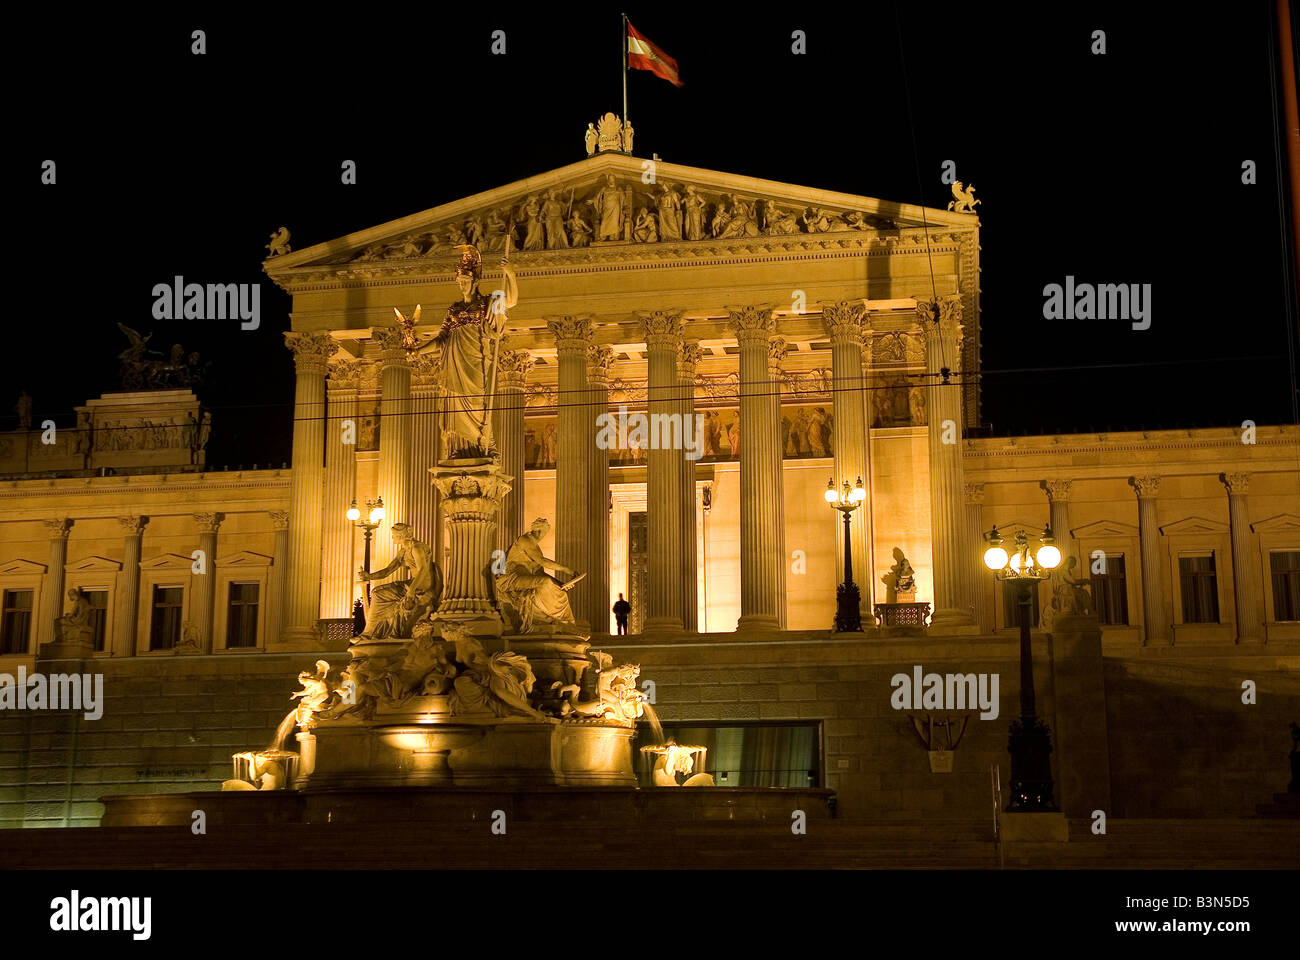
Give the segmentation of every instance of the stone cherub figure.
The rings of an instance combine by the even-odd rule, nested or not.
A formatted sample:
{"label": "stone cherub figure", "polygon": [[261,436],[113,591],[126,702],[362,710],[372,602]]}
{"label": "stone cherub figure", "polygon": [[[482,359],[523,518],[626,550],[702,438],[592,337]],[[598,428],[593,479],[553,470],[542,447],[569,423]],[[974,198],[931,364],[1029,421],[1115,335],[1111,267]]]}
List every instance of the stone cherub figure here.
{"label": "stone cherub figure", "polygon": [[579,581],[581,575],[543,554],[539,542],[549,534],[551,527],[545,518],[534,520],[529,531],[516,539],[505,557],[505,572],[495,578],[496,593],[519,612],[521,633],[531,633],[538,624],[565,624],[574,622],[567,590]]}
{"label": "stone cherub figure", "polygon": [[330,665],[327,660],[317,660],[316,665],[316,674],[306,670],[299,673],[298,680],[302,689],[291,694],[289,699],[296,699],[300,701],[296,709],[296,722],[300,728],[306,729],[314,725],[314,716],[333,695],[327,681]]}
{"label": "stone cherub figure", "polygon": [[413,537],[409,525],[395,522],[390,529],[397,552],[391,562],[382,569],[372,572],[360,569],[357,576],[363,581],[382,579],[404,566],[411,572],[411,579],[381,585],[373,590],[368,618],[362,635],[368,638],[409,637],[415,623],[437,609],[443,587],[441,568],[432,560],[428,546]]}
{"label": "stone cherub figure", "polygon": [[905,556],[901,548],[895,547],[892,552],[895,562],[888,573],[880,578],[886,587],[886,603],[898,603],[898,594],[914,595],[915,587],[914,570]]}

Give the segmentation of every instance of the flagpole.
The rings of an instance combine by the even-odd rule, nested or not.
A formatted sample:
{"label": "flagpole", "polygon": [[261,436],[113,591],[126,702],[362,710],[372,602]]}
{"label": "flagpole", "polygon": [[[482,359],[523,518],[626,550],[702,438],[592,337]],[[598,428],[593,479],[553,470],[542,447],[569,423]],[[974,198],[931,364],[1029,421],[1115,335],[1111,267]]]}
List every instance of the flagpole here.
{"label": "flagpole", "polygon": [[622,76],[623,98],[623,124],[626,128],[628,120],[627,99],[627,75],[628,53],[628,18],[624,12],[621,16],[622,26]]}

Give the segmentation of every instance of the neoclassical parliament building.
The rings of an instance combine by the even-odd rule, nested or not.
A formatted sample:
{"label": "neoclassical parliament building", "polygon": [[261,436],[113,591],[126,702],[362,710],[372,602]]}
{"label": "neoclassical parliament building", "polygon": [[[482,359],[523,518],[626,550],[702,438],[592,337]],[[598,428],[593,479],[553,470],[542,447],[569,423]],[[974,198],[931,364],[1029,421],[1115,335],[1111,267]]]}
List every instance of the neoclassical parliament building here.
{"label": "neoclassical parliament building", "polygon": [[[292,297],[293,429],[288,469],[208,470],[202,388],[130,389],[89,400],[52,445],[34,428],[0,434],[0,672],[59,670],[55,623],[76,587],[90,600],[95,626],[93,660],[79,669],[105,674],[104,715],[0,713],[0,826],[96,824],[101,795],[198,789],[229,777],[230,753],[265,738],[286,709],[294,675],[318,657],[345,662],[367,538],[346,512],[382,499],[384,512],[370,544],[372,571],[391,559],[391,524],[404,523],[441,558],[447,541],[430,472],[441,445],[434,337],[460,292],[454,279],[463,243],[481,250],[483,293],[499,288],[506,254],[519,286],[500,344],[490,417],[503,472],[512,479],[495,531],[503,551],[540,516],[552,521],[543,553],[586,576],[569,591],[574,613],[599,646],[655,682],[658,714],[683,736],[707,739],[716,781],[834,789],[840,815],[855,817],[984,817],[992,767],[1006,768],[1006,730],[1018,694],[1018,607],[981,562],[988,530],[1038,539],[1049,524],[1072,577],[1092,587],[1096,633],[1054,635],[1053,582],[1043,583],[1032,618],[1039,710],[1053,731],[1058,799],[1070,817],[1240,817],[1285,788],[1289,722],[1300,714],[1300,444],[1295,425],[1008,437],[986,436],[981,427],[980,223],[977,216],[709,171],[605,150],[564,167],[264,262],[267,277]],[[1000,675],[1001,720],[970,719],[949,771],[931,768],[921,725],[890,705],[891,676],[914,670]],[[898,629],[876,618],[897,548],[912,567],[921,624]],[[643,442],[632,429],[601,443],[597,416],[635,423],[638,416],[678,415],[687,442]],[[847,559],[860,592],[863,632],[832,631]],[[847,528],[823,494],[860,479],[866,495]],[[628,635],[618,636],[610,607],[621,594],[632,604]],[[1255,682],[1256,702],[1242,704],[1242,680]]]}

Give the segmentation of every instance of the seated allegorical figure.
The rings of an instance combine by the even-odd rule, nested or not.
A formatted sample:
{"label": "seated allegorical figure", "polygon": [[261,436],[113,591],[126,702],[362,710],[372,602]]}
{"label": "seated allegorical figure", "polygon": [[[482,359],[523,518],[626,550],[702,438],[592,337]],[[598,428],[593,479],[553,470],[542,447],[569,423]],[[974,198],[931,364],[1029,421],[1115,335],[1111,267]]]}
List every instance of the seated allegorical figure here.
{"label": "seated allegorical figure", "polygon": [[71,605],[70,611],[55,620],[55,641],[62,643],[81,643],[93,646],[94,628],[92,620],[92,608],[88,597],[79,587],[73,587],[66,592]]}
{"label": "seated allegorical figure", "polygon": [[522,633],[531,632],[535,625],[547,623],[574,623],[567,590],[582,576],[543,554],[539,543],[551,530],[549,523],[544,517],[534,521],[529,531],[516,539],[505,557],[505,572],[495,577],[497,595],[519,610]]}
{"label": "seated allegorical figure", "polygon": [[369,638],[410,637],[413,624],[436,609],[443,589],[443,579],[439,566],[432,560],[429,548],[411,535],[410,526],[404,523],[394,523],[391,529],[394,544],[398,550],[392,561],[380,571],[359,570],[359,579],[363,581],[383,578],[404,565],[411,573],[411,579],[381,585],[372,591],[369,615],[362,635]]}

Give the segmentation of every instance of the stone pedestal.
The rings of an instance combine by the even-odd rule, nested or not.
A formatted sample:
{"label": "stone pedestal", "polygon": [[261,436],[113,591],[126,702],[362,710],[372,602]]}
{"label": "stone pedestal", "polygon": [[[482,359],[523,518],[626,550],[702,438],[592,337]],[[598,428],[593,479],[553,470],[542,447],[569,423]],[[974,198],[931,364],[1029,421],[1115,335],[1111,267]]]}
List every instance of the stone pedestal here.
{"label": "stone pedestal", "polygon": [[1089,818],[1094,810],[1111,811],[1110,771],[1105,689],[1099,624],[1094,616],[1057,616],[1052,626],[1052,664],[1055,701],[1058,705],[1053,725],[1057,771],[1058,801],[1065,817]]}
{"label": "stone pedestal", "polygon": [[1068,823],[1064,813],[1004,813],[1001,817],[1001,840],[1005,843],[1062,843],[1068,841]]}
{"label": "stone pedestal", "polygon": [[430,471],[439,492],[442,516],[447,528],[448,554],[442,598],[434,620],[459,622],[477,637],[500,637],[503,622],[493,604],[492,553],[495,548],[497,519],[502,499],[511,489],[512,477],[504,476],[495,460],[470,458],[442,461]]}

